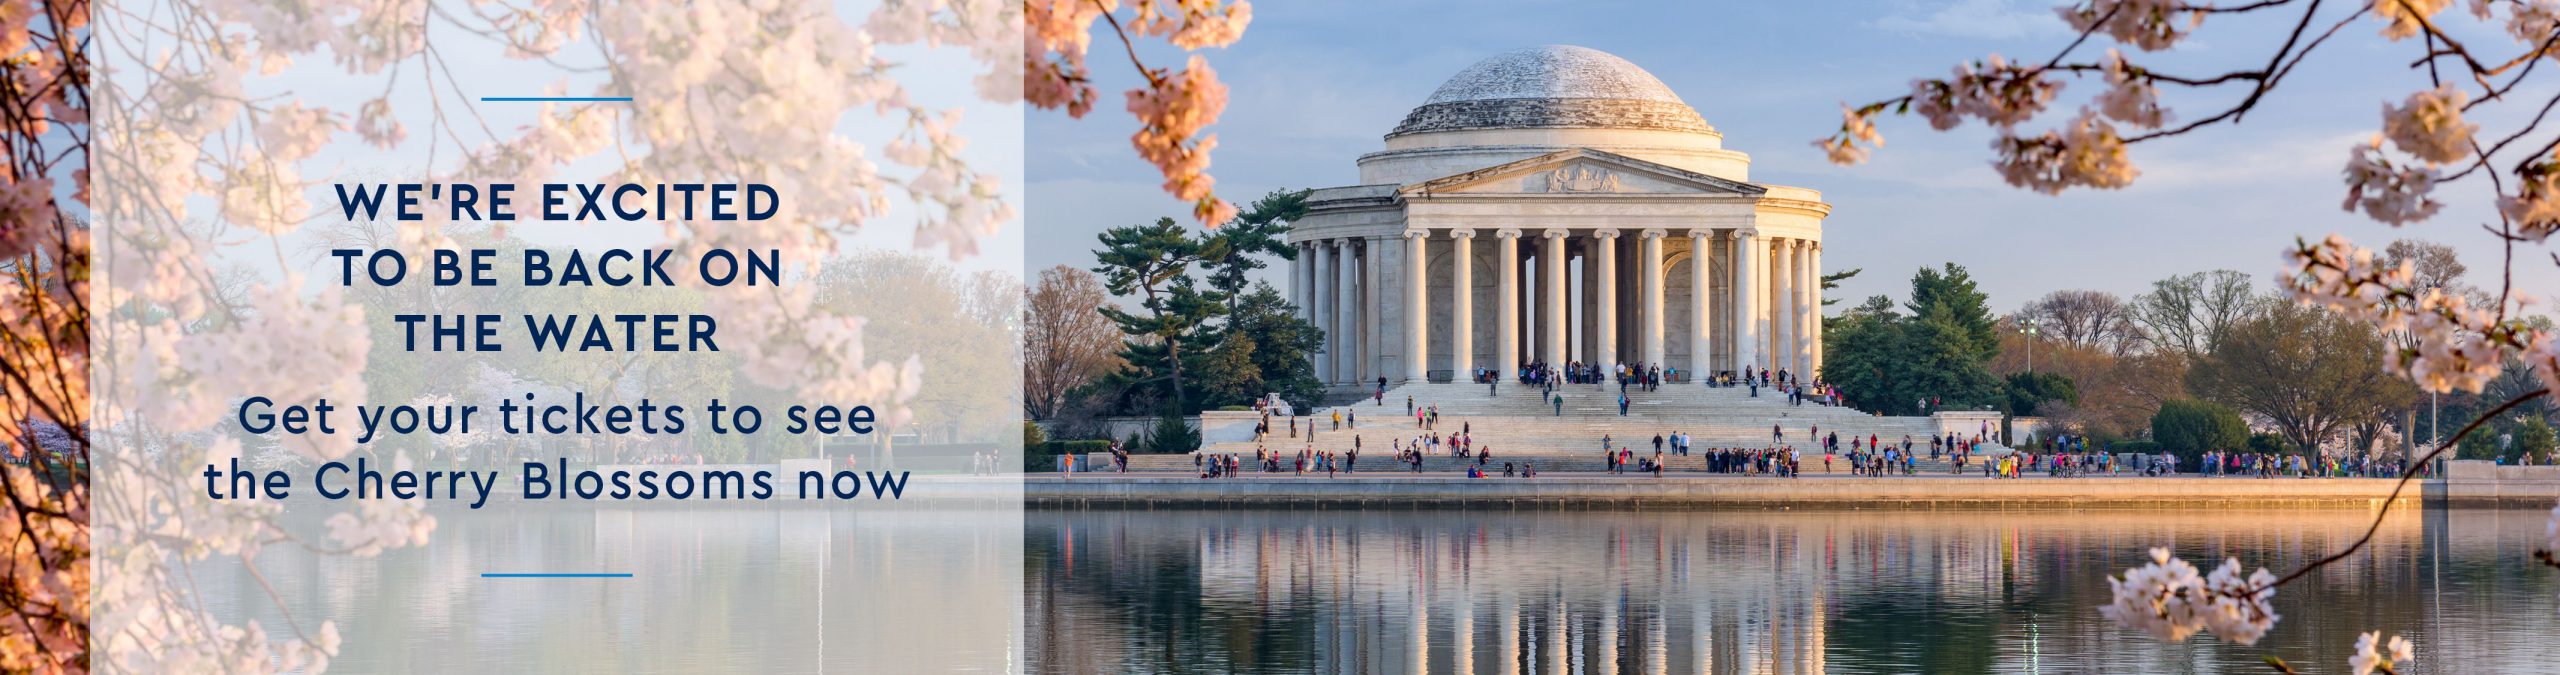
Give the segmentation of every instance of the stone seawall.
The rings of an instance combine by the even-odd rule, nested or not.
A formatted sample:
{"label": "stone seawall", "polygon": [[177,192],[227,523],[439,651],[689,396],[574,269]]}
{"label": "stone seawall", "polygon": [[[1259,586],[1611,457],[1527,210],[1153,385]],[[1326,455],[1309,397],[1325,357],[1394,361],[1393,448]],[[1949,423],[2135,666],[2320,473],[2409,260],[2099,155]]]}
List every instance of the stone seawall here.
{"label": "stone seawall", "polygon": [[[1728,477],[1544,476],[1534,479],[1378,476],[1348,477],[1201,479],[1188,476],[1084,474],[1069,478],[1033,475],[1024,482],[1026,505],[1036,508],[1132,507],[1375,508],[1545,508],[1712,509],[1812,508],[1983,509],[2264,507],[2377,508],[2391,495],[2392,479],[2096,478],[1995,480],[1971,477],[1802,478]],[[2399,507],[2419,506],[2427,492],[2415,481],[2399,497]],[[2547,507],[2552,495],[2539,497]]]}
{"label": "stone seawall", "polygon": [[2460,460],[2447,463],[2444,479],[2425,482],[2426,496],[2430,504],[2440,503],[2457,506],[2551,508],[2560,498],[2560,466],[2503,466],[2480,460]]}

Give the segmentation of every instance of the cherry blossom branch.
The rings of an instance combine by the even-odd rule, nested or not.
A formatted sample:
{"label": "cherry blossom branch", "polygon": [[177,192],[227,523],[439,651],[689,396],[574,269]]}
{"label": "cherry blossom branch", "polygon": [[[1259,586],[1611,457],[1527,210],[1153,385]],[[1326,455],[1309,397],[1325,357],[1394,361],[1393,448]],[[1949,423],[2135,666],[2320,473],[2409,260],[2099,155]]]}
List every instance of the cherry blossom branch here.
{"label": "cherry blossom branch", "polygon": [[2450,437],[2446,438],[2404,469],[2396,481],[2393,489],[2377,509],[2373,521],[2359,538],[2344,548],[2298,568],[2266,587],[2279,587],[2307,575],[2316,570],[2344,559],[2367,545],[2376,534],[2407,485],[2417,474],[2420,469],[2436,459],[2486,423],[2524,403],[2545,396],[2552,391],[2547,388],[2541,388],[2520,395],[2476,417]]}

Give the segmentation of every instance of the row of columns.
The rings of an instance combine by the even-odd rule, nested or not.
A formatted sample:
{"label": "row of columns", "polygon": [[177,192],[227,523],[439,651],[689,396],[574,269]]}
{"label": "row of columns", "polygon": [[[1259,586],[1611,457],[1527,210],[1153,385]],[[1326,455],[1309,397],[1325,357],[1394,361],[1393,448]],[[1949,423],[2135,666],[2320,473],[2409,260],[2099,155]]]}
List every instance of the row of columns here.
{"label": "row of columns", "polygon": [[[1816,240],[1760,236],[1755,230],[1688,229],[1692,254],[1688,335],[1692,349],[1691,372],[1710,369],[1713,338],[1712,252],[1723,251],[1730,262],[1738,337],[1735,360],[1714,371],[1749,366],[1818,373],[1821,367],[1820,246]],[[1376,340],[1366,332],[1382,319],[1369,292],[1388,271],[1371,259],[1384,238],[1331,238],[1301,242],[1291,278],[1302,317],[1325,331],[1325,351],[1314,358],[1319,378],[1334,384],[1360,384],[1384,375],[1423,381],[1430,368],[1430,249],[1435,241],[1429,228],[1404,231],[1398,279],[1401,290],[1402,373],[1388,373],[1377,367]],[[1576,360],[1568,350],[1567,245],[1576,232],[1560,228],[1536,230],[1539,330],[1524,354],[1522,322],[1521,238],[1530,233],[1518,228],[1494,229],[1494,370],[1507,375],[1522,367],[1524,355],[1554,365]],[[1588,230],[1585,278],[1593,345],[1598,363],[1667,363],[1664,229],[1641,229],[1636,240],[1638,334],[1636,354],[1619,355],[1618,229]],[[1452,371],[1462,374],[1474,371],[1473,245],[1479,230],[1453,227],[1445,240],[1451,249],[1449,344]]]}
{"label": "row of columns", "polygon": [[[1507,590],[1479,591],[1465,583],[1424,582],[1407,590],[1402,604],[1411,608],[1399,627],[1383,617],[1338,627],[1331,643],[1316,646],[1333,660],[1318,669],[1352,673],[1358,664],[1395,666],[1402,672],[1434,672],[1445,661],[1447,673],[1475,673],[1485,669],[1500,675],[1579,672],[1594,675],[1667,675],[1673,672],[1821,673],[1825,670],[1829,620],[1818,588],[1809,601],[1788,602],[1760,593],[1721,604],[1714,594],[1696,594],[1684,609],[1662,602],[1646,606],[1625,595],[1578,601],[1559,593],[1548,595]],[[1479,633],[1490,633],[1489,662],[1478,664]],[[1384,637],[1397,628],[1403,631],[1402,640]],[[1488,630],[1478,606],[1492,614]],[[1373,631],[1378,640],[1362,640],[1363,631]],[[1445,642],[1433,640],[1435,633],[1449,636]],[[1400,659],[1387,658],[1401,646]],[[1736,630],[1719,634],[1719,625]],[[1434,617],[1445,608],[1446,619]]]}

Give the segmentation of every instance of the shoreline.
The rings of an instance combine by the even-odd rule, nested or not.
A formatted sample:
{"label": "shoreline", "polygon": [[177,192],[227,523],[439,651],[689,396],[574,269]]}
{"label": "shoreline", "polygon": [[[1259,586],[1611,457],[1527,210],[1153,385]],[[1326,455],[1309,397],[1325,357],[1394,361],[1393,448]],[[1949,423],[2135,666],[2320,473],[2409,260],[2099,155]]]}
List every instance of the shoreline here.
{"label": "shoreline", "polygon": [[[1532,479],[1390,474],[1331,477],[1294,475],[1213,479],[1171,473],[1137,474],[1082,473],[1071,478],[1050,474],[1024,477],[1025,509],[1154,508],[1474,509],[1755,510],[1808,508],[1928,510],[2183,509],[2216,507],[2378,509],[2390,498],[2395,478],[2100,477],[1993,479],[1970,476],[1814,477],[1674,476],[1551,474]],[[2416,480],[2400,492],[2393,508],[2549,508],[2560,495],[2560,483],[2533,481],[2528,483]]]}

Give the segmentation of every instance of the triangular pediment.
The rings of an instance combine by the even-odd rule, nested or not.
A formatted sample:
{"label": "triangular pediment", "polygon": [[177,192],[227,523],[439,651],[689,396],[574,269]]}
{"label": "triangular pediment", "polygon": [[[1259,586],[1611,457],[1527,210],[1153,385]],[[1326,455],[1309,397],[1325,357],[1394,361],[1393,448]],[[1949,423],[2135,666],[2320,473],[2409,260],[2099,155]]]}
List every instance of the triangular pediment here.
{"label": "triangular pediment", "polygon": [[1606,195],[1660,194],[1760,196],[1767,188],[1598,150],[1578,147],[1404,186],[1398,191],[1405,195],[1503,194]]}

